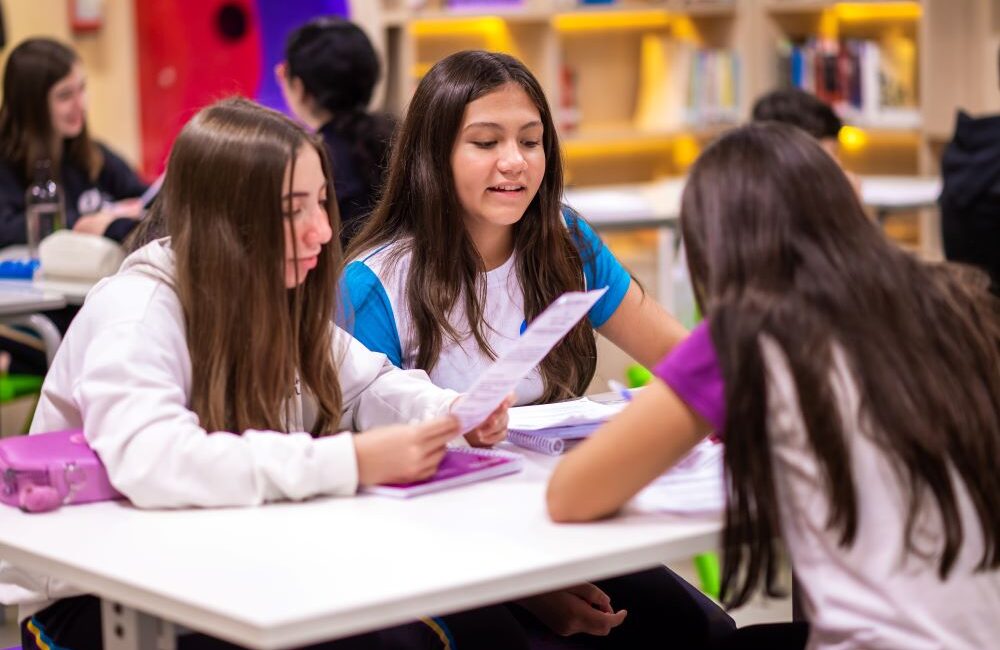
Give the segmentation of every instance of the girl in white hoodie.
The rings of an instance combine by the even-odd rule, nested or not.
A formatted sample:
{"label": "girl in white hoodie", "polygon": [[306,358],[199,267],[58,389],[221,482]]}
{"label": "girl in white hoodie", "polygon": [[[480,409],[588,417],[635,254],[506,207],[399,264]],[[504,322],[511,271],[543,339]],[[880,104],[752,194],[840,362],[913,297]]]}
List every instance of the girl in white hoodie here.
{"label": "girl in white hoodie", "polygon": [[[335,237],[338,218],[323,147],[287,118],[245,100],[232,99],[205,108],[181,131],[172,151],[157,215],[170,236],[142,247],[127,259],[118,274],[95,287],[66,337],[46,379],[31,432],[80,428],[105,465],[113,485],[139,508],[166,508],[256,505],[275,500],[354,494],[359,485],[420,479],[434,472],[449,441],[460,433],[455,419],[447,415],[456,393],[433,386],[422,371],[400,371],[331,324],[341,254]],[[23,647],[101,647],[98,599],[42,576],[31,575],[0,561],[0,602],[19,603]],[[364,646],[417,647],[436,633],[432,626],[416,623],[354,640]],[[465,438],[472,444],[489,445],[502,439],[506,430],[506,404]],[[195,634],[179,639],[179,647],[211,647],[214,640]]]}

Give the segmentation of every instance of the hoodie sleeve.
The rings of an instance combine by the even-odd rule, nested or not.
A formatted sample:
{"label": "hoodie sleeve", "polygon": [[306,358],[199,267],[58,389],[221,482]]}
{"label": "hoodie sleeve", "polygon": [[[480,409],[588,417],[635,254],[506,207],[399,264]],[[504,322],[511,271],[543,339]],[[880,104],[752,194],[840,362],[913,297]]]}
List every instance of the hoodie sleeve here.
{"label": "hoodie sleeve", "polygon": [[402,370],[395,367],[384,354],[373,352],[340,328],[334,328],[334,347],[343,396],[344,413],[341,425],[360,431],[383,425],[405,423],[412,420],[422,420],[447,413],[458,393],[434,385],[423,370]]}
{"label": "hoodie sleeve", "polygon": [[[67,341],[69,346],[60,352],[81,362],[60,364],[58,358],[47,380],[32,427],[33,432],[78,423],[106,467],[112,484],[137,506],[147,508],[246,506],[281,499],[297,500],[323,494],[352,495],[357,489],[357,468],[352,435],[342,434],[316,439],[307,434],[249,430],[240,435],[226,432],[208,432],[202,427],[196,414],[189,408],[190,366],[180,316],[163,309],[143,321],[119,322],[101,327],[94,335]],[[81,342],[86,349],[73,350]]]}

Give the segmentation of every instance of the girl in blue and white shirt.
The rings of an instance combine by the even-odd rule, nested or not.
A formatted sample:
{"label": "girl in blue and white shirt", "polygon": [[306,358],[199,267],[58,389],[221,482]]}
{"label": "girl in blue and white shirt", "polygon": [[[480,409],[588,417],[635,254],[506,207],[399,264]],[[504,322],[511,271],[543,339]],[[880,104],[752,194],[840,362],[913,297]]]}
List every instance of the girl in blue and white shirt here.
{"label": "girl in blue and white shirt", "polygon": [[[341,317],[357,339],[404,369],[424,369],[438,386],[462,390],[470,385],[493,360],[514,344],[531,320],[564,292],[607,287],[607,292],[516,390],[518,403],[547,402],[582,395],[596,369],[595,329],[640,362],[652,366],[685,336],[684,328],[644,293],[581,217],[562,204],[563,176],[558,141],[548,104],[537,81],[521,62],[507,55],[468,50],[448,57],[434,65],[418,86],[394,144],[384,194],[348,252],[343,295],[346,302]],[[734,624],[724,613],[679,578],[663,568],[530,597],[509,605],[526,627],[541,622],[560,635],[584,633],[587,646],[638,648],[661,646],[666,638],[685,648],[707,647],[710,638],[727,634]]]}

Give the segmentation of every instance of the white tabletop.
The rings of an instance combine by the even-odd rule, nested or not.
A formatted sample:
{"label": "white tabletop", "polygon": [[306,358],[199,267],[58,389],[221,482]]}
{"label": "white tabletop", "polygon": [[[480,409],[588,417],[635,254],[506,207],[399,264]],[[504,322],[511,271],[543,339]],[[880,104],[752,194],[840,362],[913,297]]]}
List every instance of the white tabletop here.
{"label": "white tabletop", "polygon": [[42,311],[64,308],[67,302],[61,293],[33,286],[30,281],[10,280],[0,280],[0,317],[8,318],[25,316]]}
{"label": "white tabletop", "polygon": [[906,210],[935,206],[942,189],[941,179],[936,177],[901,176],[861,176],[861,191],[864,204],[878,210]]}
{"label": "white tabletop", "polygon": [[243,509],[165,511],[142,511],[119,502],[70,507],[46,515],[30,515],[0,506],[0,555],[17,565],[66,580],[86,590],[156,616],[251,647],[276,648],[310,643],[400,623],[421,616],[447,613],[579,582],[617,575],[693,555],[716,546],[719,518],[687,518],[630,507],[622,517],[587,525],[556,525],[546,517],[543,492],[553,458],[529,453],[525,470],[519,474],[407,500],[367,495]]}
{"label": "white tabletop", "polygon": [[[681,178],[670,178],[647,183],[577,188],[568,188],[564,194],[564,200],[597,228],[605,230],[670,226],[679,218],[681,201],[685,180]],[[867,206],[880,211],[915,209],[934,206],[941,189],[941,179],[932,177],[904,176],[862,176],[861,181],[862,202]]]}
{"label": "white tabletop", "polygon": [[679,218],[681,197],[685,179],[674,178],[647,183],[577,188],[568,188],[564,194],[564,201],[596,227],[607,230],[671,225]]}

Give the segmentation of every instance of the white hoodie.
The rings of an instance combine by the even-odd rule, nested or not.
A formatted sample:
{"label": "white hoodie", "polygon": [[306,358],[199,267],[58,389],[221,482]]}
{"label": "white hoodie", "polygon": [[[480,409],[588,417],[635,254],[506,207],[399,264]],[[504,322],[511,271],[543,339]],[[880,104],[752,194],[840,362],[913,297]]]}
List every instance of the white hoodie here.
{"label": "white hoodie", "polygon": [[[80,428],[105,465],[112,484],[139,508],[249,506],[280,499],[303,499],[318,495],[351,495],[357,490],[358,474],[352,434],[346,433],[315,439],[308,434],[250,430],[239,434],[206,431],[190,408],[191,366],[181,305],[172,287],[175,261],[167,239],[144,246],[126,259],[117,275],[100,282],[91,292],[63,341],[47,375],[32,425],[31,433]],[[342,430],[358,430],[444,414],[457,394],[432,385],[423,371],[395,369],[382,354],[373,353],[343,331],[331,326],[343,401]],[[81,593],[69,586],[41,576],[30,575],[0,560],[0,602],[21,605],[19,620],[47,606],[51,600]],[[308,394],[290,399],[285,419],[291,432],[311,429],[316,408]]]}

